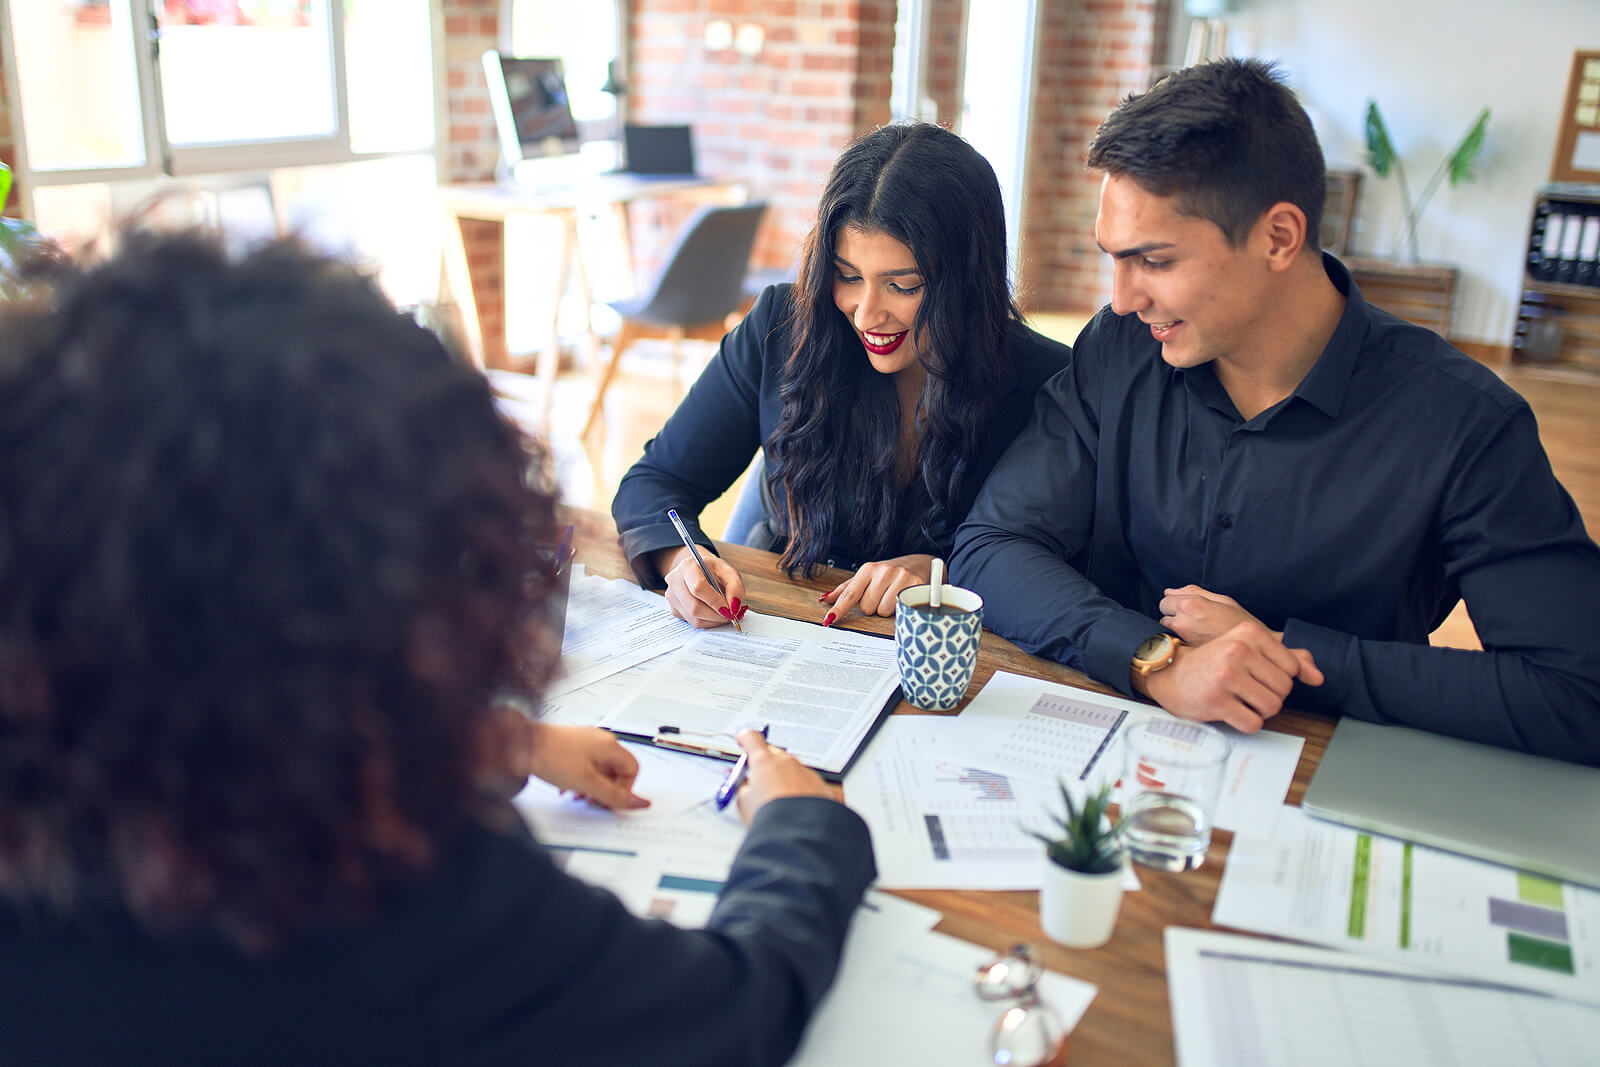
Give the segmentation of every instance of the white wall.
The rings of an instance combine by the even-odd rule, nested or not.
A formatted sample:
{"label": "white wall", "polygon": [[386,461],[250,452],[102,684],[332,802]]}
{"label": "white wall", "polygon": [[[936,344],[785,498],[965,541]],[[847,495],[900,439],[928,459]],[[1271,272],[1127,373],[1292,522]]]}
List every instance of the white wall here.
{"label": "white wall", "polygon": [[[1228,53],[1278,60],[1311,116],[1330,167],[1353,167],[1363,172],[1351,247],[1356,254],[1391,255],[1402,214],[1395,177],[1377,178],[1365,164],[1364,118],[1368,99],[1377,100],[1415,196],[1441,159],[1452,150],[1483,106],[1493,110],[1474,182],[1452,188],[1444,181],[1425,211],[1418,235],[1422,257],[1460,268],[1454,335],[1462,339],[1503,345],[1511,342],[1534,191],[1547,182],[1574,50],[1600,48],[1600,0],[1525,0],[1515,4],[1467,0],[1233,0],[1226,16]],[[1173,41],[1180,59],[1186,27],[1180,18]]]}

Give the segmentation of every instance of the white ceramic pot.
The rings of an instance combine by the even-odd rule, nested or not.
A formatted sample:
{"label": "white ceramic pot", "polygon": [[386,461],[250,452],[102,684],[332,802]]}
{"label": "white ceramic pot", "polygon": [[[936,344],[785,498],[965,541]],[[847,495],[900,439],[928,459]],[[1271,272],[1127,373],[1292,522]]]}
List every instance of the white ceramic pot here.
{"label": "white ceramic pot", "polygon": [[1106,943],[1113,933],[1122,898],[1124,873],[1121,867],[1103,874],[1087,874],[1067,869],[1051,861],[1047,854],[1041,857],[1043,868],[1039,908],[1041,928],[1053,940],[1072,948],[1097,948]]}

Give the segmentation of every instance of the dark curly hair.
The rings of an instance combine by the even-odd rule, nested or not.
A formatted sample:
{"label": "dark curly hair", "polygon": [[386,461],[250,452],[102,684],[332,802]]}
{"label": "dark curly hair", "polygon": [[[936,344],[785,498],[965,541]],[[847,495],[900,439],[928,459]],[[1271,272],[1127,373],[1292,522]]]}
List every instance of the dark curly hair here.
{"label": "dark curly hair", "polygon": [[1231,246],[1241,245],[1260,216],[1275,203],[1290,202],[1306,215],[1309,253],[1315,254],[1326,196],[1326,172],[1323,154],[1310,119],[1274,63],[1256,59],[1226,58],[1171,72],[1145,93],[1130,95],[1105,119],[1092,138],[1087,160],[1088,168],[1128,177],[1154,196],[1174,196],[1180,212],[1216,223]]}
{"label": "dark curly hair", "polygon": [[555,648],[538,608],[551,587],[540,546],[549,546],[556,516],[543,456],[496,412],[486,380],[394,308],[355,270],[282,241],[234,258],[203,236],[132,234],[109,262],[55,280],[48,299],[0,308],[0,772],[0,893],[71,909],[87,904],[120,905],[154,926],[210,929],[248,947],[265,948],[296,927],[369,914],[383,885],[428,867],[447,837],[489,813],[481,740],[499,697],[532,701],[554,664]]}
{"label": "dark curly hair", "polygon": [[[789,572],[813,573],[840,541],[865,545],[868,560],[912,552],[938,553],[964,517],[961,505],[996,402],[995,384],[1006,377],[1005,336],[1022,319],[1010,293],[1006,267],[1006,230],[1000,189],[992,167],[968,142],[938,125],[912,122],[881,127],[850,144],[835,163],[820,198],[817,222],[805,242],[795,294],[793,345],[784,369],[781,416],[768,442],[768,478],[777,499],[788,499],[790,538],[781,561]],[[923,515],[901,516],[901,488],[897,468],[902,419],[893,381],[873,368],[833,298],[836,240],[846,226],[889,236],[908,247],[927,288],[913,324],[927,377],[917,413],[919,445],[915,468],[929,499]],[[902,542],[903,529],[918,533],[914,544]]]}

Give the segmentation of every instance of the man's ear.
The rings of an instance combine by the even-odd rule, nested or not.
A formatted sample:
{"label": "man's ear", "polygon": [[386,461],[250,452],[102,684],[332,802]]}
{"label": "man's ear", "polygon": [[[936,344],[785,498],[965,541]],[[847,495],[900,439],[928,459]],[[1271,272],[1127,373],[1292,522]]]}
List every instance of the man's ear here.
{"label": "man's ear", "polygon": [[1268,259],[1270,269],[1283,270],[1289,267],[1305,248],[1307,239],[1307,227],[1306,216],[1300,207],[1285,201],[1273,204],[1258,221],[1256,229],[1262,248]]}

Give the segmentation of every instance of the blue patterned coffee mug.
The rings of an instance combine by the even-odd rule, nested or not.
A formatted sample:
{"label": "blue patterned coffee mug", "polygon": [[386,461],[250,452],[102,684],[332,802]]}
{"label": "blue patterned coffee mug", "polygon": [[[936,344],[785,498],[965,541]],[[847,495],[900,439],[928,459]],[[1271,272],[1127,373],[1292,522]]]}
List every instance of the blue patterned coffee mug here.
{"label": "blue patterned coffee mug", "polygon": [[941,607],[929,608],[931,585],[909,587],[898,595],[895,623],[898,668],[905,701],[924,710],[948,711],[960,704],[974,672],[982,627],[983,601],[977,593],[947,584],[941,587]]}

